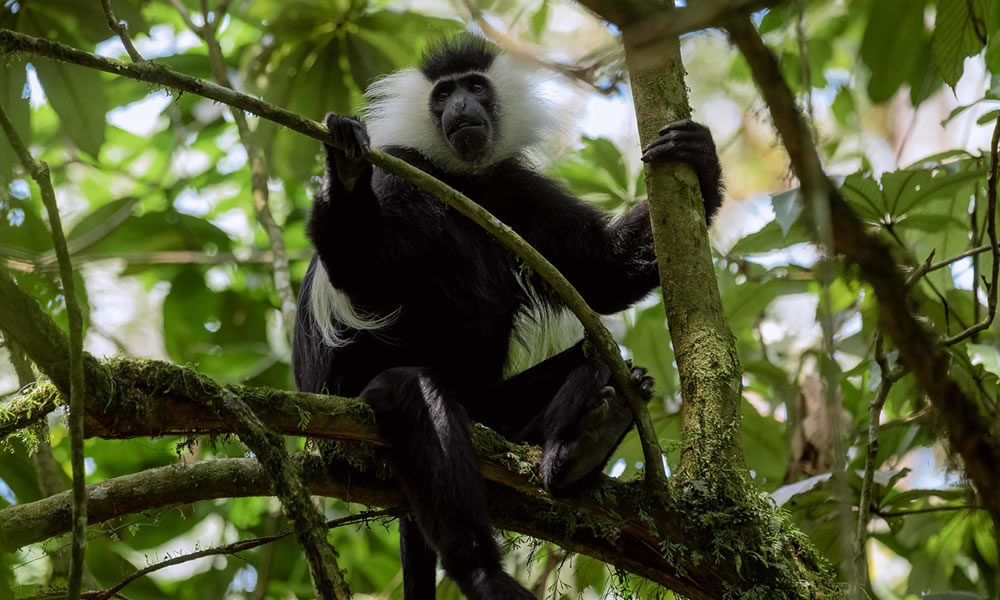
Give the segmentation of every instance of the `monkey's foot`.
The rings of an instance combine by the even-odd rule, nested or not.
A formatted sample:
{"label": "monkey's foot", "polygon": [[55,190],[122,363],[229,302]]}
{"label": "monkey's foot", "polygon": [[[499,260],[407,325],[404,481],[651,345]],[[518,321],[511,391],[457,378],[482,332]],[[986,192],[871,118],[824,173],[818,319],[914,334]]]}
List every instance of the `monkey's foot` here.
{"label": "monkey's foot", "polygon": [[643,367],[635,367],[629,362],[631,369],[631,379],[636,388],[639,392],[641,397],[648,402],[653,396],[653,388],[655,384],[654,378],[648,375],[648,370]]}
{"label": "monkey's foot", "polygon": [[[632,413],[623,397],[610,386],[604,386],[598,393],[598,398],[593,407],[583,415],[578,433],[572,440],[553,439],[544,444],[541,465],[541,474],[544,487],[553,494],[571,494],[577,485],[601,469],[634,422]],[[651,390],[653,380],[642,373],[638,377],[650,380],[647,388]]]}

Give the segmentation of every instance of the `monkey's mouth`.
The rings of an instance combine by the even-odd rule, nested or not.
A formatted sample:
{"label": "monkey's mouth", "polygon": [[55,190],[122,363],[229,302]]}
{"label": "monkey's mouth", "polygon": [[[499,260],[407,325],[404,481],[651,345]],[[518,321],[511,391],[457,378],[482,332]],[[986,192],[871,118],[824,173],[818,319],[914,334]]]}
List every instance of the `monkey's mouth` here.
{"label": "monkey's mouth", "polygon": [[486,132],[486,124],[479,120],[468,118],[460,118],[454,120],[449,125],[446,133],[449,138],[451,138],[459,132],[472,129],[471,133],[479,131]]}
{"label": "monkey's mouth", "polygon": [[485,154],[489,140],[489,127],[486,122],[462,118],[450,123],[446,133],[448,141],[461,157],[468,160],[477,160]]}

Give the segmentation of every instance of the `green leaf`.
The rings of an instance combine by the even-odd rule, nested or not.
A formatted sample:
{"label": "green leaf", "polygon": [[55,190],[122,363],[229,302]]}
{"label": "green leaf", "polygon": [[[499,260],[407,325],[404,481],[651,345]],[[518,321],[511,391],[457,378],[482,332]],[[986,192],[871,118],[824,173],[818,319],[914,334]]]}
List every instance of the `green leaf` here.
{"label": "green leaf", "polygon": [[841,187],[841,192],[844,198],[848,203],[862,219],[872,222],[881,222],[885,216],[883,195],[878,183],[869,175],[862,173],[855,173],[846,178]]}
{"label": "green leaf", "polygon": [[787,235],[782,232],[781,225],[776,221],[772,221],[756,232],[748,235],[737,242],[727,254],[738,257],[755,254],[760,254],[789,247],[795,244],[807,242],[811,239],[805,226],[800,221],[794,222]]}
{"label": "green leaf", "polygon": [[787,25],[792,13],[792,8],[788,5],[780,5],[766,11],[760,23],[759,28],[760,34],[764,35],[770,32],[775,31]]}
{"label": "green leaf", "polygon": [[142,215],[131,217],[124,223],[98,242],[81,251],[78,255],[89,257],[121,257],[127,260],[130,255],[150,252],[174,250],[189,250],[209,252],[230,251],[232,243],[228,236],[221,230],[206,220],[173,212],[150,212]]}
{"label": "green leaf", "polygon": [[186,267],[171,283],[171,289],[164,301],[163,309],[164,327],[164,343],[168,353],[174,362],[197,364],[200,371],[226,383],[238,381],[257,374],[273,363],[266,337],[266,314],[271,307],[233,290],[215,291],[209,289],[200,270]]}
{"label": "green leaf", "polygon": [[602,169],[609,174],[619,190],[627,191],[629,176],[621,152],[613,142],[606,138],[586,138],[585,146],[581,152],[583,159]]}
{"label": "green leaf", "polygon": [[47,223],[41,216],[41,207],[32,202],[31,197],[21,199],[8,194],[5,189],[0,194],[0,256],[8,256],[32,261],[37,255],[53,248],[50,232]]}
{"label": "green leaf", "polygon": [[44,90],[48,102],[59,117],[62,129],[80,149],[96,158],[105,139],[106,114],[109,110],[102,80],[98,72],[54,61],[39,60],[32,63]]}
{"label": "green leaf", "polygon": [[835,97],[831,108],[835,117],[840,125],[847,127],[853,125],[852,119],[857,116],[857,107],[854,98],[853,91],[846,85],[840,87]]}
{"label": "green leaf", "polygon": [[[632,178],[627,169],[621,152],[613,142],[604,138],[584,138],[584,147],[562,160],[550,170],[553,175],[564,180],[574,194],[585,197],[607,210],[615,210],[626,204],[634,203],[639,195],[639,184],[634,197],[629,190],[629,182]],[[643,177],[640,170],[639,178]]]}
{"label": "green leaf", "polygon": [[968,346],[969,357],[973,365],[982,365],[987,371],[1000,376],[1000,348],[992,344],[984,344],[970,343]]}
{"label": "green leaf", "polygon": [[531,16],[531,29],[535,38],[540,38],[545,29],[549,15],[549,0],[543,0],[542,4],[536,12]]}
{"label": "green leaf", "polygon": [[762,416],[745,398],[742,402],[742,444],[748,467],[755,472],[755,479],[765,490],[778,488],[783,480],[790,456],[790,448],[784,437],[784,426],[772,417]]}
{"label": "green leaf", "polygon": [[69,232],[66,237],[72,252],[77,252],[102,240],[130,217],[140,199],[133,197],[111,200],[82,218]]}
{"label": "green leaf", "polygon": [[980,52],[985,46],[988,40],[988,26],[991,6],[989,0],[938,0],[935,25],[932,38],[931,53],[934,64],[946,83],[954,88],[962,74],[964,59]]}
{"label": "green leaf", "polygon": [[884,102],[892,97],[916,66],[920,55],[913,49],[918,47],[924,30],[923,17],[925,0],[874,0],[861,46],[861,57],[871,72],[868,87],[868,94],[874,102]]}
{"label": "green leaf", "polygon": [[[89,43],[97,43],[112,37],[101,2],[54,0],[33,0],[22,4],[30,6],[32,10],[44,13],[47,18],[57,20],[76,35],[82,35]],[[138,0],[113,0],[112,7],[118,20],[127,22],[129,35],[134,38],[136,34],[148,31],[149,25],[143,17],[140,8],[142,2]]]}
{"label": "green leaf", "polygon": [[977,124],[982,125],[996,121],[999,116],[1000,118],[1000,109],[990,111],[984,114],[977,119]]}
{"label": "green leaf", "polygon": [[635,321],[626,333],[625,344],[631,351],[634,365],[648,368],[649,374],[655,381],[655,392],[658,397],[671,397],[677,392],[678,378],[673,350],[669,343],[669,335],[662,303],[656,305],[638,312]]}
{"label": "green leaf", "polygon": [[365,90],[373,80],[394,70],[396,66],[393,60],[387,56],[375,42],[381,35],[360,30],[357,34],[346,36],[346,48],[353,79],[360,89]]}
{"label": "green leaf", "polygon": [[780,279],[773,279],[760,283],[756,283],[731,287],[723,293],[722,299],[730,325],[734,330],[738,330],[750,327],[758,316],[762,314],[769,304],[780,295],[802,292],[806,291],[806,282],[799,282]]}
{"label": "green leaf", "polygon": [[[312,51],[310,58],[299,68],[305,70],[304,76],[296,78],[289,84],[294,91],[286,105],[290,110],[320,121],[327,112],[350,114],[352,94],[345,71],[341,65],[343,55],[340,41],[332,37],[328,42]],[[306,181],[316,170],[320,164],[317,159],[322,146],[314,140],[284,128],[278,128],[274,143],[272,162],[279,173],[289,175],[299,181]]]}

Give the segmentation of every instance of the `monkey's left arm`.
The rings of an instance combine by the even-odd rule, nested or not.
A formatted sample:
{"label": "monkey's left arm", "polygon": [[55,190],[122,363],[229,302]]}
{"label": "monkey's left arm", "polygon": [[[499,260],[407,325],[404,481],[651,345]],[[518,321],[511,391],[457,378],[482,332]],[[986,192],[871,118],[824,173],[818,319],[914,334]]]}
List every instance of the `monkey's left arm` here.
{"label": "monkey's left arm", "polygon": [[[567,277],[595,310],[604,314],[620,311],[638,301],[658,285],[659,281],[647,201],[639,203],[618,219],[609,223],[606,215],[589,205],[563,194],[556,193],[548,197],[549,201],[537,203],[543,212],[541,228],[531,240]],[[658,138],[643,150],[643,161],[683,162],[695,169],[704,198],[706,221],[709,226],[722,201],[721,168],[709,129],[693,121],[678,121],[663,128]]]}

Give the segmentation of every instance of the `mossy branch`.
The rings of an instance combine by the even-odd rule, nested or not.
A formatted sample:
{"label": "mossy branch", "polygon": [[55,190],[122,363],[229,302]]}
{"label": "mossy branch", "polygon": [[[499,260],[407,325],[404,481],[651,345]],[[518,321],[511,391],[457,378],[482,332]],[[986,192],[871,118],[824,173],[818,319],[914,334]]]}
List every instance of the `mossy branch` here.
{"label": "mossy branch", "polygon": [[[692,513],[676,505],[653,506],[644,501],[639,482],[625,483],[605,478],[588,498],[552,499],[536,485],[514,485],[508,481],[537,481],[537,452],[530,447],[513,445],[479,426],[473,444],[486,462],[507,461],[531,465],[526,474],[503,470],[504,477],[486,477],[491,518],[497,526],[553,542],[571,552],[584,554],[662,585],[694,600],[716,600],[735,590],[766,587],[777,594],[772,598],[838,598],[831,578],[818,567],[820,559],[791,534],[787,521],[780,526],[780,562],[755,571],[752,583],[747,579],[749,552],[740,571],[733,560],[710,560],[718,549],[716,536],[694,535]],[[212,499],[270,495],[270,477],[255,459],[240,458],[171,465],[111,479],[89,486],[92,525],[159,508]],[[297,454],[293,459],[302,463],[304,481],[313,493],[371,506],[392,507],[406,504],[390,470],[388,452],[377,450],[353,453],[345,460]],[[33,502],[16,505],[0,510],[0,550],[6,551],[66,533],[70,500],[66,492]],[[811,590],[813,595],[791,593],[798,588]]]}
{"label": "mossy branch", "polygon": [[[653,489],[666,493],[666,479],[661,467],[662,455],[647,408],[630,377],[630,370],[620,355],[617,343],[579,293],[555,267],[508,226],[465,196],[439,180],[399,159],[373,148],[364,157],[372,164],[417,186],[433,195],[482,227],[519,258],[550,286],[580,321],[601,357],[609,367],[618,389],[623,392],[634,414],[639,435],[642,440],[646,476]],[[0,56],[16,53],[28,53],[202,96],[246,111],[328,144],[337,146],[325,126],[287,110],[225,87],[177,72],[151,61],[132,64],[103,57],[59,43],[0,28]]]}

